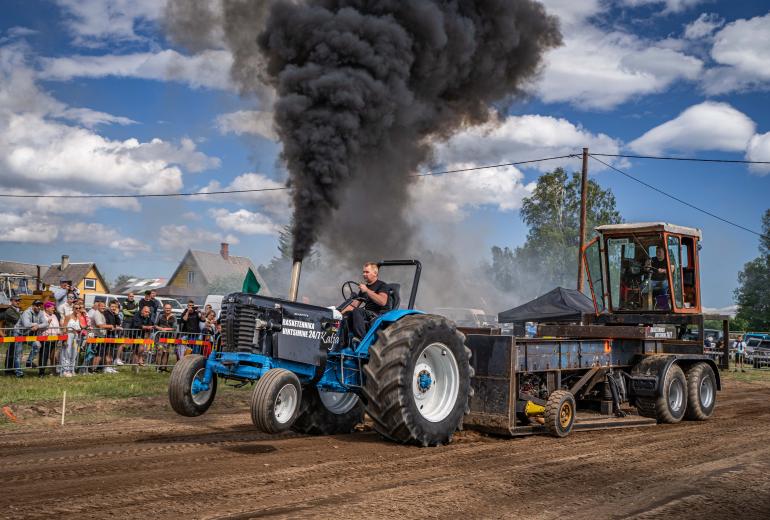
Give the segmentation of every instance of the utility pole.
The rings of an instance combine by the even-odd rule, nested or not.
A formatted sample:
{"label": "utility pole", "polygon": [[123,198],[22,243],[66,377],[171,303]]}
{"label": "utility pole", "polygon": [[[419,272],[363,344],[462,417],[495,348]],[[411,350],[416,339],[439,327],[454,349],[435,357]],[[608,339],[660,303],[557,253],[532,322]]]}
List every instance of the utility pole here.
{"label": "utility pole", "polygon": [[581,197],[579,237],[578,264],[578,269],[577,290],[582,292],[584,284],[583,267],[583,255],[582,253],[585,241],[585,234],[587,207],[588,173],[588,148],[583,148],[582,161]]}

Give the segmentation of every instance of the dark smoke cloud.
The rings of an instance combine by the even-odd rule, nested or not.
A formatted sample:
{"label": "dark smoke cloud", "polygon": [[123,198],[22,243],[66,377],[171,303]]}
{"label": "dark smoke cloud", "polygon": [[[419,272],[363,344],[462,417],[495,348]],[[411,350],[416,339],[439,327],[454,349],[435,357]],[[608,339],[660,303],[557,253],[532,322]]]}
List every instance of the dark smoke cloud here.
{"label": "dark smoke cloud", "polygon": [[[544,52],[562,42],[556,19],[547,15],[542,5],[532,0],[433,0],[319,0],[266,2],[237,0],[221,0],[221,17],[227,43],[235,57],[232,74],[244,92],[255,92],[265,83],[276,89],[275,124],[283,146],[283,156],[289,171],[294,207],[294,258],[302,259],[319,238],[334,253],[348,260],[408,254],[414,227],[405,216],[410,174],[430,158],[430,142],[443,139],[466,126],[486,122],[491,104],[516,98],[537,72]],[[196,3],[172,0],[177,9]]]}

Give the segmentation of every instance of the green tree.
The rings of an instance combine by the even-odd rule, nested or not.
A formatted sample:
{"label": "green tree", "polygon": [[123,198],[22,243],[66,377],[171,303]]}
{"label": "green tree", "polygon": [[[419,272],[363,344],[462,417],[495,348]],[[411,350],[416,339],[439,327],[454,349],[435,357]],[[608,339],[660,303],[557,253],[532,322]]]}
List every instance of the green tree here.
{"label": "green tree", "polygon": [[734,294],[738,309],[736,318],[744,321],[748,329],[765,331],[770,330],[770,292],[768,288],[770,284],[770,208],[764,214],[762,220],[762,236],[759,243],[759,257],[745,264],[743,269],[738,275],[738,285]]}
{"label": "green tree", "polygon": [[129,279],[136,278],[134,275],[122,274],[118,276],[117,276],[112,285],[113,288],[117,288],[123,285],[128,282]]}
{"label": "green tree", "polygon": [[[579,173],[574,173],[570,176],[560,167],[552,172],[542,175],[538,180],[532,195],[524,200],[520,215],[529,228],[526,243],[512,252],[508,249],[493,248],[491,272],[493,280],[500,289],[515,290],[518,294],[529,297],[539,295],[557,286],[572,288],[576,283],[579,234],[581,178]],[[611,190],[602,188],[596,181],[589,178],[587,196],[587,233],[589,238],[593,235],[595,226],[621,222],[622,218],[616,207],[615,198]]]}

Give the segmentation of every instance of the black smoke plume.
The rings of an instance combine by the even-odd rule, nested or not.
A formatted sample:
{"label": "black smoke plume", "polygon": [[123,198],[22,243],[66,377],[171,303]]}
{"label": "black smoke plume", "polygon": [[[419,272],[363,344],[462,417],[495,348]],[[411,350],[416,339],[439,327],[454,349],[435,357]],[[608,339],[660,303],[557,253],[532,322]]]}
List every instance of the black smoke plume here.
{"label": "black smoke plume", "polygon": [[[546,14],[542,4],[532,0],[345,0],[267,1],[222,0],[201,25],[210,34],[210,20],[221,20],[225,39],[235,58],[231,74],[243,92],[255,92],[265,83],[275,89],[274,124],[283,145],[283,158],[289,171],[294,209],[293,258],[302,259],[318,239],[343,259],[405,255],[415,226],[406,219],[410,175],[430,159],[431,144],[467,126],[483,123],[489,118],[491,104],[518,98],[540,67],[544,52],[562,43],[556,19]],[[197,2],[172,0],[169,11],[172,33],[184,32],[202,13],[188,14],[183,7]]]}

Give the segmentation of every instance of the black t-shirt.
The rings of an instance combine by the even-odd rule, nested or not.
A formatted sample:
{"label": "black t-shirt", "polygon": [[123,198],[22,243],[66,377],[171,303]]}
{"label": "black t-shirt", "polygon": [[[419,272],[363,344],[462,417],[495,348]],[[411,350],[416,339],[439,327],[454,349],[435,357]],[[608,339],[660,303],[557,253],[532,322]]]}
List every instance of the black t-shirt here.
{"label": "black t-shirt", "polygon": [[[107,325],[120,326],[122,322],[120,313],[116,314],[112,313],[110,309],[106,309],[103,313]],[[108,337],[115,337],[116,333],[114,329],[108,331]]]}
{"label": "black t-shirt", "polygon": [[[382,306],[379,305],[375,302],[366,294],[361,290],[358,295],[359,297],[364,298],[364,306],[365,310],[379,314],[388,310],[388,303],[386,300],[386,305]],[[387,286],[382,280],[377,280],[371,284],[367,284],[367,288],[376,293],[387,293]]]}
{"label": "black t-shirt", "polygon": [[141,313],[141,309],[146,306],[151,307],[151,317],[157,310],[159,305],[157,301],[153,299],[149,300],[142,298],[139,302],[137,312],[138,314]]}
{"label": "black t-shirt", "polygon": [[167,318],[165,314],[162,314],[158,317],[156,325],[160,327],[176,329],[176,321],[175,316],[171,313]]}
{"label": "black t-shirt", "polygon": [[[182,315],[180,326],[181,331],[191,333],[200,333],[200,321],[201,323],[200,315],[198,311],[189,311],[186,309]],[[185,314],[187,314],[187,318],[185,321]]]}
{"label": "black t-shirt", "polygon": [[[665,258],[663,260],[659,260],[656,256],[651,259],[651,266],[653,270],[652,275],[652,280],[663,280],[667,279],[667,271],[666,273],[667,266]],[[665,271],[661,273],[657,270],[662,269]]]}

